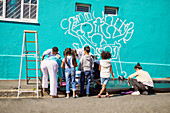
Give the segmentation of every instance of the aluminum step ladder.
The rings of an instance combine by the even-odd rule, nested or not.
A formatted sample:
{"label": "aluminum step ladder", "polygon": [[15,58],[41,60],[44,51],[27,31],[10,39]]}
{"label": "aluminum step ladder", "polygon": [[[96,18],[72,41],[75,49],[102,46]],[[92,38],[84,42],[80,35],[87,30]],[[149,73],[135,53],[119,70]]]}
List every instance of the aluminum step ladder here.
{"label": "aluminum step ladder", "polygon": [[[23,42],[22,47],[21,59],[20,68],[19,78],[18,89],[18,93],[17,98],[19,98],[19,95],[23,92],[33,92],[37,94],[37,98],[39,98],[38,89],[38,85],[39,79],[41,82],[42,74],[40,70],[39,68],[38,70],[38,61],[40,65],[40,57],[38,43],[37,31],[34,31],[24,30]],[[22,91],[20,90],[21,84],[21,79],[22,67],[23,59],[24,55],[26,59],[26,73],[27,83],[28,85],[28,81],[32,78],[36,78],[36,90],[34,91]],[[29,33],[34,33],[35,35],[35,41],[27,41],[26,38],[26,34],[28,34]],[[28,51],[27,48],[27,43],[34,43],[35,45],[35,51]],[[27,63],[29,62],[36,62],[36,69],[28,69]],[[36,77],[29,77],[28,74],[28,70],[35,70],[36,72]],[[31,56],[35,58],[35,60],[28,60],[27,57],[30,56]],[[40,71],[41,75],[41,77],[38,77],[38,71]],[[24,50],[25,47],[25,52]],[[39,60],[38,58],[39,55]]]}

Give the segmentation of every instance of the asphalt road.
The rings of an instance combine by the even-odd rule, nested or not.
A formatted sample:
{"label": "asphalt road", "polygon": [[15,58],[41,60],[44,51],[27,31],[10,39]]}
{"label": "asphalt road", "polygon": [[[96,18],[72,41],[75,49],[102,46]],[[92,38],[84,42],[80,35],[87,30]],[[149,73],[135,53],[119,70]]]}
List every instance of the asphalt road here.
{"label": "asphalt road", "polygon": [[97,96],[87,97],[82,97],[74,99],[73,98],[67,99],[61,95],[60,98],[48,98],[50,97],[37,99],[35,98],[19,98],[21,99],[13,98],[0,98],[0,113],[170,113],[170,93],[158,93],[154,95],[143,95],[137,96],[127,95],[121,96],[123,95],[114,95],[113,94],[111,98],[105,98],[104,95],[99,99],[95,97]]}

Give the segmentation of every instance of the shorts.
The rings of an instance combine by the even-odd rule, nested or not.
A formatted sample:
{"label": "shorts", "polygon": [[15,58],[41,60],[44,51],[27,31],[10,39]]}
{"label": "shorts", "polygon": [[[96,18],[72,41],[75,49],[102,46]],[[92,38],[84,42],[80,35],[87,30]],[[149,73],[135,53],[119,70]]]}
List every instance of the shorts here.
{"label": "shorts", "polygon": [[106,85],[110,79],[111,78],[101,78],[101,85],[105,84]]}

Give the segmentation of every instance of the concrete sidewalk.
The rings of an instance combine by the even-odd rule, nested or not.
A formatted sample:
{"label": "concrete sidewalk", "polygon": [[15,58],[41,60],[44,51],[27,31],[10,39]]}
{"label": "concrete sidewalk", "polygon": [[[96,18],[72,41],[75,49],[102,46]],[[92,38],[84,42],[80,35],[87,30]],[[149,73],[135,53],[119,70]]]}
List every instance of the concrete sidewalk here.
{"label": "concrete sidewalk", "polygon": [[[18,80],[0,80],[0,97],[16,97],[18,92]],[[24,91],[32,91],[36,89],[36,81],[34,80],[30,80],[30,84],[26,84],[26,80],[21,80],[21,90]],[[21,96],[28,97],[26,96],[31,96],[36,97],[36,94],[34,93],[21,93]],[[39,90],[39,95],[41,94],[41,90]]]}
{"label": "concrete sidewalk", "polygon": [[97,98],[96,96],[86,97],[81,97],[74,99],[73,98],[67,99],[65,97],[55,98],[42,98],[38,99],[34,98],[22,98],[18,99],[14,98],[0,98],[0,113],[169,113],[170,111],[170,93],[158,93],[154,95],[142,95],[138,96],[126,95],[121,95],[115,94],[111,95],[111,98],[105,98],[105,95],[102,95],[102,98]]}
{"label": "concrete sidewalk", "polygon": [[[18,85],[18,80],[0,80],[0,113],[24,113],[22,112],[29,113],[58,113],[62,112],[67,113],[98,113],[102,112],[107,113],[169,113],[170,111],[170,93],[157,93],[150,95],[143,95],[135,96],[129,95],[111,94],[111,98],[105,98],[105,95],[102,95],[102,98],[97,98],[97,96],[84,97],[80,97],[75,99],[72,98],[68,99],[65,98],[65,95],[61,94],[60,93],[59,98],[51,98],[50,96],[46,95],[37,99],[35,93],[23,93],[18,100],[16,97],[18,90],[16,89]],[[30,84],[26,84],[26,80],[22,80],[21,85],[21,89],[28,90],[32,90],[37,87],[36,86],[34,79]]]}

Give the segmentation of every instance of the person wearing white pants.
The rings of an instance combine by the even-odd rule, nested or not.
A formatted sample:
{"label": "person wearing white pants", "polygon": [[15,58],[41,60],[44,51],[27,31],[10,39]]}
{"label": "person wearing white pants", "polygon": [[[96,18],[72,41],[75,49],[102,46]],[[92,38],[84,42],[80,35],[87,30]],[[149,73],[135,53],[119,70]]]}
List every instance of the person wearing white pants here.
{"label": "person wearing white pants", "polygon": [[[59,55],[58,49],[57,47],[53,47],[51,51],[51,49],[46,50],[43,54],[41,61],[41,70],[43,74],[42,81],[42,86],[44,93],[45,91],[45,89],[48,88],[48,74],[50,77],[50,94],[52,97],[53,98],[57,97],[57,73],[58,75],[58,76],[62,76],[61,63],[61,62],[57,56],[55,55]],[[47,56],[46,58],[44,57]]]}
{"label": "person wearing white pants", "polygon": [[41,70],[43,74],[42,81],[42,88],[48,88],[48,73],[50,77],[50,94],[52,97],[56,97],[57,95],[57,77],[58,67],[58,63],[54,60],[46,60],[46,59],[42,61],[41,64]]}

